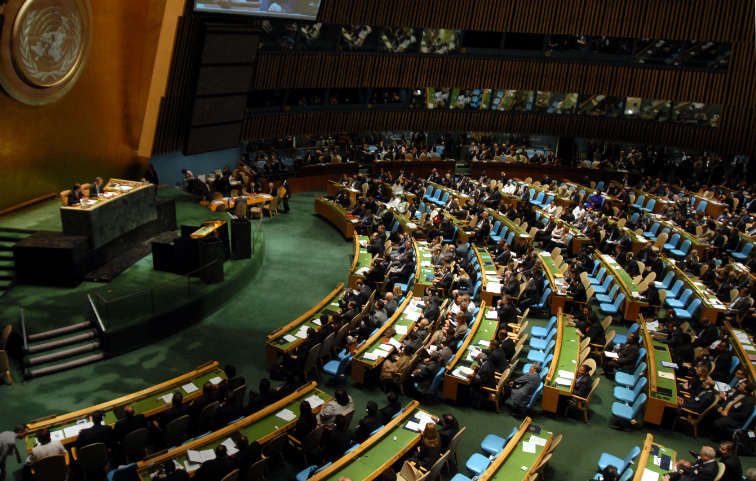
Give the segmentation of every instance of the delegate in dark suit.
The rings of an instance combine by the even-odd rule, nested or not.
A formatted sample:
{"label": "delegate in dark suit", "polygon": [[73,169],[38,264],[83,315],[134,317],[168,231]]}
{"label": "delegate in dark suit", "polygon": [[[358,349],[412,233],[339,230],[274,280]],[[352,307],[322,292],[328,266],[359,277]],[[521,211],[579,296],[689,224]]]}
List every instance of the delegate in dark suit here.
{"label": "delegate in dark suit", "polygon": [[488,361],[485,354],[480,354],[477,362],[482,363],[475,374],[471,379],[470,384],[472,394],[474,400],[484,399],[488,397],[488,392],[484,388],[496,388],[496,382],[495,375],[496,369],[492,362]]}
{"label": "delegate in dark suit", "polygon": [[195,481],[220,481],[226,476],[236,469],[236,464],[233,459],[226,456],[226,447],[222,445],[215,448],[216,458],[205,462],[201,466],[197,471],[195,477]]}
{"label": "delegate in dark suit", "polygon": [[79,432],[76,445],[77,450],[92,444],[103,443],[109,446],[113,438],[113,429],[107,425],[101,425],[102,419],[102,415],[101,412],[98,418],[96,414],[92,416],[92,421],[95,425],[90,428],[82,430]]}
{"label": "delegate in dark suit", "polygon": [[529,372],[514,380],[511,385],[512,389],[511,396],[512,401],[515,406],[526,406],[530,401],[533,395],[538,388],[541,382],[539,374],[535,372]]}
{"label": "delegate in dark suit", "polygon": [[121,443],[127,435],[139,429],[146,428],[147,424],[146,418],[143,414],[133,415],[133,408],[131,408],[131,416],[127,414],[125,418],[116,423],[113,428],[113,437],[115,441]]}
{"label": "delegate in dark suit", "polygon": [[411,374],[411,377],[417,385],[417,389],[419,392],[424,394],[428,393],[434,377],[441,367],[438,361],[438,355],[435,351],[431,356],[431,360],[425,363],[421,363],[416,371]]}

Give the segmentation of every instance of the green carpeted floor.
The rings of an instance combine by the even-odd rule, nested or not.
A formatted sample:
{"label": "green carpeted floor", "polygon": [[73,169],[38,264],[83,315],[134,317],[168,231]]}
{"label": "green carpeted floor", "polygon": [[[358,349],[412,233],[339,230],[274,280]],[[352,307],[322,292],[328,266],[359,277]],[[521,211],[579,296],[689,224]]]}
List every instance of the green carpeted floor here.
{"label": "green carpeted floor", "polygon": [[[55,413],[60,414],[82,408],[142,389],[184,373],[209,359],[234,364],[252,388],[266,373],[264,338],[269,332],[299,316],[319,301],[340,282],[346,282],[352,246],[333,225],[313,214],[314,192],[295,195],[291,201],[292,213],[265,220],[266,256],[262,270],[240,295],[202,322],[158,343],[112,360],[23,383],[0,386],[3,431],[17,423]],[[554,470],[549,479],[574,481],[590,479],[596,471],[596,463],[601,453],[606,452],[622,457],[635,445],[642,446],[646,432],[653,433],[656,442],[676,450],[681,457],[689,458],[687,451],[711,444],[704,436],[695,441],[690,430],[683,427],[676,432],[650,425],[633,432],[621,432],[610,429],[613,382],[603,378],[593,402],[593,412],[586,426],[578,417],[543,415],[535,416],[534,423],[565,437],[550,463]],[[422,406],[433,414],[452,413],[468,428],[459,450],[461,465],[474,453],[480,452],[480,442],[489,433],[505,434],[519,422],[511,417],[505,407],[498,416],[493,410],[476,411],[469,407],[450,406],[438,395],[436,401]],[[360,387],[347,379],[344,384],[357,405],[357,419],[368,400],[376,400],[382,405],[385,397],[375,382]],[[283,467],[274,468],[266,479],[279,480],[291,479],[303,467],[296,461]],[[323,374],[318,380],[321,388],[332,393],[333,385],[324,385],[331,377]],[[744,458],[744,468],[756,466],[756,458]],[[531,319],[531,325],[545,326],[547,319]],[[19,467],[14,460],[9,460],[9,469],[16,472]],[[626,328],[621,325],[611,327],[624,334]],[[462,467],[460,472],[470,474]]]}

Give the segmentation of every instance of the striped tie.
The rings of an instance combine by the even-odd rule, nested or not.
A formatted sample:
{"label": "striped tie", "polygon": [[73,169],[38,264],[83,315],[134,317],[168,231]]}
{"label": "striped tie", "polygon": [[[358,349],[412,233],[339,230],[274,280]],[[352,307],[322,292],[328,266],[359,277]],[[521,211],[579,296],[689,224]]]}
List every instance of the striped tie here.
{"label": "striped tie", "polygon": [[728,403],[724,410],[725,413],[728,413],[731,407],[735,404],[741,399],[743,398],[743,395],[741,394],[737,396],[729,403]]}

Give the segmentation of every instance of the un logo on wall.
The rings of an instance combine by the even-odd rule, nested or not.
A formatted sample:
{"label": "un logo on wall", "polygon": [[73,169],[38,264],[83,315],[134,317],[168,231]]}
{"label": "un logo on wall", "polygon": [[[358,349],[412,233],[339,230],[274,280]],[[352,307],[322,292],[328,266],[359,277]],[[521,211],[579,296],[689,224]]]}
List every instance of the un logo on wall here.
{"label": "un logo on wall", "polygon": [[13,20],[11,29],[7,20],[0,41],[2,52],[0,56],[0,81],[7,92],[16,99],[29,104],[40,105],[52,102],[63,96],[75,83],[84,67],[89,52],[91,32],[90,26],[91,10],[87,0],[11,0],[7,6],[7,18]]}

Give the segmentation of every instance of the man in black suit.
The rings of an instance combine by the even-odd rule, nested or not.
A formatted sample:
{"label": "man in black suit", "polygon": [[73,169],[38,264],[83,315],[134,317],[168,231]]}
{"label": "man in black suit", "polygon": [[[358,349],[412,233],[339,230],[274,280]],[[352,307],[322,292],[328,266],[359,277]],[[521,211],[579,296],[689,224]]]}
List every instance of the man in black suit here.
{"label": "man in black suit", "polygon": [[482,352],[488,356],[488,360],[494,367],[496,372],[502,373],[509,367],[508,358],[498,339],[495,339],[490,342],[489,349],[484,349]]}
{"label": "man in black suit", "polygon": [[689,411],[699,415],[714,403],[717,395],[713,388],[716,383],[712,380],[703,381],[702,389],[697,395],[686,398],[682,396],[678,396],[677,402],[678,406],[677,410],[678,416],[686,416],[688,411]]}
{"label": "man in black suit", "polygon": [[185,415],[189,415],[190,404],[183,405],[183,394],[177,391],[173,394],[172,401],[172,407],[162,413],[156,422],[158,428],[161,432],[165,429],[169,423]]}
{"label": "man in black suit", "polygon": [[192,427],[192,432],[202,433],[206,431],[198,431],[204,427],[199,426],[198,419],[201,412],[204,408],[217,400],[217,391],[215,391],[212,383],[208,381],[203,384],[202,390],[203,394],[199,397],[194,399],[189,407],[190,423]]}
{"label": "man in black suit", "polygon": [[197,471],[195,477],[195,481],[220,481],[226,476],[236,469],[236,462],[227,456],[227,451],[226,446],[221,444],[215,450],[216,458],[205,462],[201,466]]}
{"label": "man in black suit", "polygon": [[712,447],[706,446],[701,449],[698,461],[692,465],[693,470],[696,475],[695,481],[712,481],[718,476],[718,466],[716,460],[716,452]]}
{"label": "man in black suit", "polygon": [[430,354],[430,358],[420,363],[417,368],[412,372],[410,376],[413,382],[415,383],[417,391],[423,394],[427,394],[430,390],[431,385],[436,374],[441,368],[439,361],[439,353],[435,351]]}
{"label": "man in black suit", "polygon": [[76,183],[73,188],[73,189],[69,191],[68,198],[68,205],[70,206],[80,204],[81,200],[84,196],[82,192],[81,184]]}
{"label": "man in black suit", "polygon": [[148,168],[145,172],[144,177],[146,181],[154,185],[159,185],[159,180],[158,175],[153,164],[148,164]]}
{"label": "man in black suit", "polygon": [[584,364],[579,367],[578,373],[578,377],[575,382],[573,390],[573,395],[583,399],[587,398],[589,394],[592,387],[592,382],[590,374],[590,367]]}
{"label": "man in black suit", "polygon": [[228,390],[234,390],[246,384],[244,376],[237,376],[236,368],[232,365],[225,365],[224,370],[226,377],[222,382],[217,385],[217,388],[223,391]]}
{"label": "man in black suit", "polygon": [[89,198],[98,198],[104,194],[103,181],[102,177],[96,177],[95,181],[91,184],[90,189],[90,193]]}
{"label": "man in black suit", "polygon": [[371,433],[381,426],[383,425],[381,414],[378,411],[378,404],[374,401],[368,401],[366,409],[367,416],[361,419],[355,428],[354,439],[360,443],[369,438]]}
{"label": "man in black suit", "polygon": [[113,438],[113,430],[110,426],[102,424],[104,413],[98,410],[93,413],[90,418],[93,426],[89,428],[81,430],[78,435],[76,446],[77,450],[92,444],[103,443],[107,446],[109,446]]}
{"label": "man in black suit", "polygon": [[219,405],[214,414],[213,421],[216,430],[225,427],[230,423],[244,416],[244,408],[242,404],[237,402],[233,391],[229,389],[225,392],[224,401]]}
{"label": "man in black suit", "polygon": [[497,308],[499,320],[499,329],[508,329],[508,324],[513,323],[517,324],[517,311],[512,302],[512,297],[509,295],[504,295],[498,302],[498,308]]}
{"label": "man in black suit", "polygon": [[657,279],[661,279],[662,274],[664,270],[664,264],[662,260],[658,256],[654,251],[649,256],[649,265],[646,265],[645,270],[644,277],[652,272],[655,272]]}
{"label": "man in black suit", "polygon": [[147,427],[147,423],[144,415],[142,414],[135,415],[135,409],[131,406],[126,406],[123,412],[125,417],[114,424],[113,433],[114,442],[115,441],[121,444],[126,436],[135,431]]}
{"label": "man in black suit", "polygon": [[253,441],[250,445],[248,438],[244,435],[239,435],[236,440],[235,445],[239,451],[234,455],[234,460],[240,472],[240,479],[246,479],[245,474],[250,467],[262,459],[262,449],[260,445],[257,441]]}
{"label": "man in black suit", "polygon": [[489,361],[487,355],[481,352],[476,359],[479,366],[478,371],[468,375],[473,401],[477,401],[481,399],[487,399],[489,391],[484,388],[496,388],[495,368],[493,363]]}
{"label": "man in black suit", "polygon": [[439,435],[442,453],[446,451],[450,442],[456,436],[460,429],[458,421],[452,414],[445,414],[440,418],[431,415],[432,420],[441,426],[441,427],[437,429]]}
{"label": "man in black suit", "polygon": [[725,471],[721,481],[741,481],[743,478],[743,468],[738,456],[734,451],[734,442],[727,440],[721,443],[716,455],[720,457],[720,462],[725,465]]}
{"label": "man in black suit", "polygon": [[254,414],[262,409],[275,402],[276,397],[274,392],[270,390],[271,383],[266,377],[260,380],[258,388],[259,392],[250,391],[249,396],[249,402],[246,409],[248,415]]}
{"label": "man in black suit", "polygon": [[334,462],[342,457],[346,451],[352,447],[351,442],[353,438],[353,434],[346,426],[346,420],[344,415],[339,414],[334,417],[334,424],[335,428],[327,432],[328,438],[326,445],[327,457],[330,461]]}
{"label": "man in black suit", "polygon": [[695,339],[693,343],[694,347],[709,347],[714,341],[718,339],[717,327],[704,316],[700,318],[701,328],[696,332]]}
{"label": "man in black suit", "polygon": [[490,233],[491,225],[488,219],[489,215],[487,211],[481,212],[481,216],[473,230],[473,232],[475,235],[476,242],[482,242]]}
{"label": "man in black suit", "polygon": [[386,291],[392,291],[395,283],[407,284],[410,278],[414,274],[415,268],[415,262],[409,254],[405,254],[400,262],[400,265],[392,269],[386,284]]}
{"label": "man in black suit", "polygon": [[720,436],[730,438],[732,429],[740,429],[753,412],[754,408],[753,386],[748,382],[742,382],[738,384],[737,390],[733,389],[720,401],[718,411],[720,417],[714,421],[714,425]]}
{"label": "man in black suit", "polygon": [[388,404],[384,407],[379,410],[382,418],[382,424],[387,424],[392,418],[395,414],[399,412],[402,408],[397,395],[394,391],[390,391],[387,395]]}

